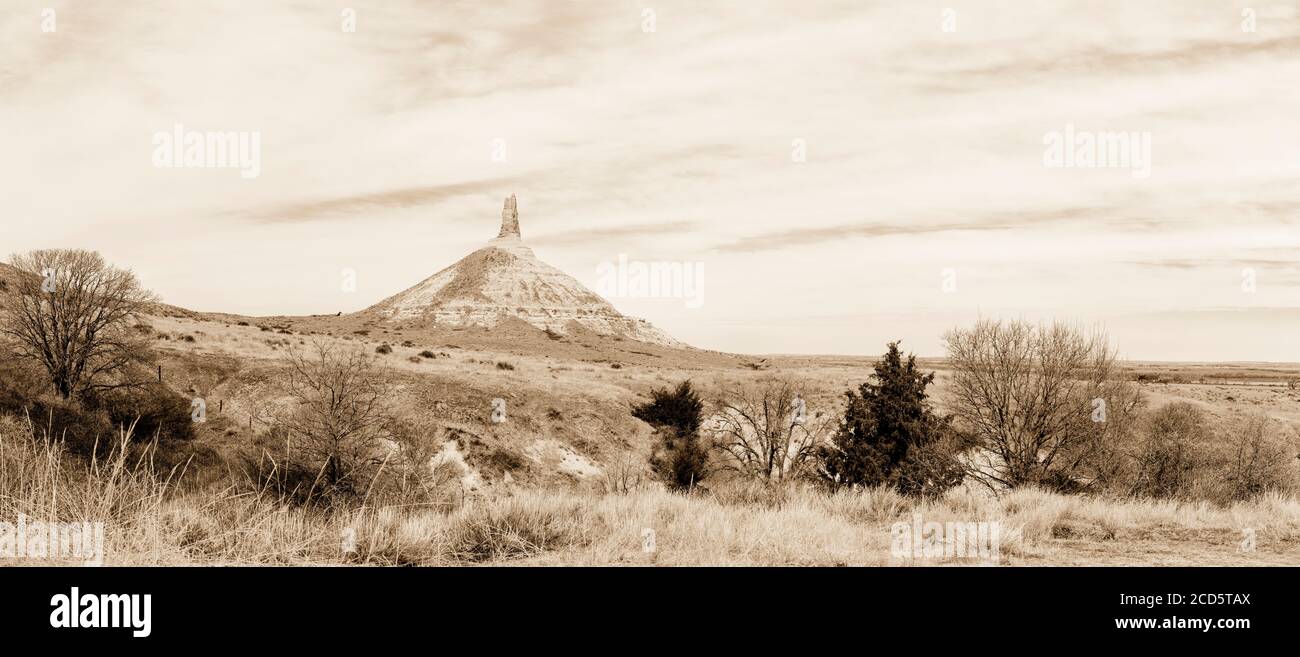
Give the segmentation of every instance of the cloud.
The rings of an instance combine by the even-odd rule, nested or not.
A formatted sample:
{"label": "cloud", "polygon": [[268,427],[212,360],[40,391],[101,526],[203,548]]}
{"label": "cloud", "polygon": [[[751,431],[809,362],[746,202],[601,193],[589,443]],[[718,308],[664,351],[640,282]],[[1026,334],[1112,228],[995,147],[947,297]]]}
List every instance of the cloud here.
{"label": "cloud", "polygon": [[1036,229],[1055,224],[1070,222],[1129,228],[1158,226],[1159,220],[1132,221],[1123,219],[1116,209],[1091,207],[1047,210],[1035,212],[1026,210],[988,214],[976,213],[969,219],[962,221],[934,221],[925,220],[909,223],[857,223],[779,231],[746,237],[714,247],[718,252],[745,253],[806,246],[860,237],[914,236],[961,231],[1003,231]]}
{"label": "cloud", "polygon": [[678,221],[665,223],[641,224],[617,227],[589,229],[579,229],[555,232],[527,238],[528,243],[543,246],[593,246],[612,241],[618,241],[643,237],[688,232],[699,226],[697,221]]}
{"label": "cloud", "polygon": [[1055,57],[1019,58],[994,64],[967,68],[957,67],[952,76],[968,87],[976,87],[993,83],[1029,84],[1036,80],[1052,80],[1083,75],[1114,76],[1139,74],[1146,75],[1161,71],[1188,74],[1199,68],[1240,62],[1250,57],[1283,57],[1300,52],[1300,35],[1287,35],[1274,38],[1263,38],[1256,40],[1199,40],[1164,49],[1145,50],[1098,45],[1076,50]]}
{"label": "cloud", "polygon": [[1168,258],[1160,259],[1130,261],[1129,264],[1145,267],[1184,270],[1217,267],[1225,267],[1236,268],[1240,267],[1265,268],[1280,267],[1293,268],[1300,267],[1300,258],[1279,259],[1241,258],[1237,259],[1225,258],[1187,259]]}
{"label": "cloud", "polygon": [[361,213],[417,207],[430,208],[454,199],[500,192],[521,183],[518,177],[510,177],[431,186],[399,189],[334,198],[285,204],[249,213],[238,213],[257,223],[289,223],[352,218]]}
{"label": "cloud", "polygon": [[746,253],[804,246],[858,237],[877,237],[893,235],[914,235],[961,230],[999,230],[1003,226],[990,226],[980,227],[963,224],[951,223],[926,225],[914,224],[852,224],[806,229],[789,230],[748,237],[718,246],[714,249],[721,252]]}

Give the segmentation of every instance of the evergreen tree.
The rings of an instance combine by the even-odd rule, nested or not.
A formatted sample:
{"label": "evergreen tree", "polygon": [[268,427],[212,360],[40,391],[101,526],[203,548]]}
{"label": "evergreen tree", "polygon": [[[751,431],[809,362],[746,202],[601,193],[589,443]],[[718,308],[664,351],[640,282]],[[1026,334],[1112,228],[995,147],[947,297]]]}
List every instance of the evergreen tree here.
{"label": "evergreen tree", "polygon": [[862,383],[857,392],[847,390],[848,403],[843,420],[830,445],[822,449],[823,475],[834,485],[889,485],[906,494],[939,492],[961,481],[961,469],[949,449],[950,423],[934,413],[928,400],[927,387],[933,383],[934,373],[924,374],[917,369],[914,354],[904,360],[897,342],[891,342],[884,357],[875,364],[872,380]]}

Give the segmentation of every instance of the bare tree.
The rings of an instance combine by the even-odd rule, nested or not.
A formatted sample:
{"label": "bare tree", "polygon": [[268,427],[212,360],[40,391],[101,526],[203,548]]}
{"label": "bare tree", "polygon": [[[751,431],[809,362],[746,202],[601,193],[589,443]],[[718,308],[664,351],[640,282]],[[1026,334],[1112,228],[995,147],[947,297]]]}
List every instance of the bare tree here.
{"label": "bare tree", "polygon": [[64,399],[82,395],[89,391],[139,385],[144,379],[132,376],[132,365],[145,361],[148,343],[145,337],[132,330],[132,322],[154,298],[148,291],[144,290],[131,272],[111,266],[98,253],[81,250],[39,250],[12,256],[12,266],[20,272],[0,302],[0,332],[12,339],[16,356],[41,364],[46,371],[56,392]]}
{"label": "bare tree", "polygon": [[781,480],[797,476],[812,462],[832,423],[832,414],[820,412],[809,414],[794,386],[790,382],[774,379],[764,379],[753,385],[726,392],[718,403],[718,409],[711,421],[715,447],[724,454],[723,467],[753,477],[769,480]]}
{"label": "bare tree", "polygon": [[1087,488],[1103,482],[1114,460],[1116,437],[1126,434],[1142,399],[1131,384],[1120,380],[1115,354],[1103,332],[1088,333],[1061,323],[1041,327],[1023,322],[998,322],[982,320],[969,330],[952,330],[944,336],[954,374],[951,387],[951,411],[972,444],[964,456],[969,475],[993,488],[1035,484],[1061,489]]}
{"label": "bare tree", "polygon": [[334,492],[356,492],[378,469],[395,445],[388,440],[392,424],[389,407],[390,390],[373,358],[361,351],[340,352],[334,347],[317,342],[305,353],[292,348],[289,355],[290,369],[285,383],[294,405],[277,418],[277,426],[286,433],[290,459],[319,471],[321,482]]}

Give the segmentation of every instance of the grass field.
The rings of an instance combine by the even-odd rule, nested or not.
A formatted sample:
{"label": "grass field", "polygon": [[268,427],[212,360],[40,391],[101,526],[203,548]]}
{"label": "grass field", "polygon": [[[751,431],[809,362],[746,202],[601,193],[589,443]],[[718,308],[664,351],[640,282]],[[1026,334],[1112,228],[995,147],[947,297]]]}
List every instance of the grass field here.
{"label": "grass field", "polygon": [[[142,464],[118,459],[85,467],[67,458],[12,420],[0,430],[0,517],[104,522],[106,565],[366,564],[371,565],[765,565],[794,566],[1073,565],[1300,565],[1300,500],[1276,495],[1222,508],[1202,503],[1111,500],[1020,490],[997,498],[961,487],[933,500],[911,500],[880,488],[828,494],[813,488],[734,484],[690,495],[670,494],[651,487],[620,495],[569,489],[505,489],[462,497],[450,496],[443,505],[412,507],[361,508],[340,513],[283,507],[274,497],[235,489],[182,492]],[[895,523],[911,524],[917,516],[925,522],[998,522],[1001,528],[998,553],[994,559],[897,556],[891,548]],[[61,563],[57,559],[16,559],[21,564]],[[654,531],[653,552],[642,543],[645,530]],[[1242,544],[1247,531],[1255,536],[1252,546]]]}
{"label": "grass field", "polygon": [[[90,465],[63,456],[17,417],[0,420],[0,522],[26,518],[104,522],[107,564],[734,565],[1300,565],[1300,501],[1282,493],[1220,507],[1207,502],[1113,499],[1018,490],[996,498],[982,489],[960,487],[937,499],[913,500],[883,489],[828,493],[815,487],[716,482],[691,495],[670,494],[649,483],[625,493],[601,493],[605,471],[618,462],[643,466],[651,433],[629,415],[629,406],[651,388],[690,378],[708,395],[770,375],[800,381],[812,412],[840,413],[844,391],[868,377],[873,357],[749,356],[674,351],[579,334],[556,338],[527,328],[503,345],[477,332],[377,331],[320,318],[274,320],[193,315],[151,318],[167,385],[183,394],[207,397],[210,416],[195,442],[220,453],[250,444],[264,429],[252,420],[260,405],[273,404],[288,348],[320,339],[372,352],[382,344],[393,348],[381,361],[397,385],[395,403],[409,415],[436,418],[463,476],[435,502],[418,506],[375,506],[332,512],[284,505],[274,494],[242,484],[236,471],[164,472],[122,458]],[[1261,412],[1291,428],[1300,425],[1300,391],[1285,386],[1300,368],[1256,365],[1130,364],[1150,406],[1187,400],[1224,423],[1241,413]],[[911,524],[919,516],[923,522],[999,523],[998,558],[908,557],[891,550],[895,523]],[[498,396],[510,400],[510,423],[493,425],[488,401]],[[934,396],[942,409],[948,373],[942,360],[922,363],[938,373]],[[646,529],[654,532],[654,550],[642,545]]]}

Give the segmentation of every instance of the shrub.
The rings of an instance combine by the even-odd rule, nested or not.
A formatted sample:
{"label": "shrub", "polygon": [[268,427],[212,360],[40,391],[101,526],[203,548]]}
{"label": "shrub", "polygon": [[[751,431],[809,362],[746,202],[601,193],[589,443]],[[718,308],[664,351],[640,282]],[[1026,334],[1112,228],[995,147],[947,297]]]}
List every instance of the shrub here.
{"label": "shrub", "polygon": [[383,344],[375,348],[375,352],[378,354],[385,355],[391,354],[393,350],[391,346],[387,344]]}
{"label": "shrub", "polygon": [[671,490],[690,491],[708,477],[710,470],[708,451],[700,442],[699,437],[695,435],[681,435],[669,430],[662,432],[662,442],[650,458],[650,465],[658,477],[667,484]]}
{"label": "shrub", "polygon": [[128,427],[135,423],[134,435],[143,440],[151,440],[156,437],[163,440],[188,440],[194,437],[194,424],[192,416],[192,400],[185,397],[156,382],[152,382],[136,388],[124,389],[104,394],[88,401],[87,407],[105,412],[113,427]]}
{"label": "shrub", "polygon": [[675,389],[659,388],[651,390],[651,401],[634,407],[632,415],[657,428],[669,428],[681,434],[688,435],[697,433],[703,420],[703,404],[690,381],[686,380],[680,383]]}
{"label": "shrub", "polygon": [[0,391],[0,412],[18,417],[30,417],[37,435],[64,442],[67,452],[75,456],[107,458],[122,433],[127,432],[135,442],[147,443],[159,440],[168,452],[174,451],[176,443],[190,440],[195,436],[189,400],[158,384],[137,389],[127,389],[94,395],[81,404],[43,396],[25,397],[10,387]]}
{"label": "shrub", "polygon": [[264,442],[260,441],[255,450],[241,451],[236,458],[238,468],[243,474],[250,490],[260,495],[270,495],[282,503],[298,506],[325,506],[334,501],[328,494],[322,482],[322,471],[286,453],[284,431],[275,426]]}
{"label": "shrub", "polygon": [[434,437],[439,432],[428,425],[393,419],[386,424],[386,435],[395,448],[382,459],[383,468],[353,472],[356,477],[366,476],[359,490],[343,491],[327,482],[328,468],[286,451],[286,440],[291,438],[285,427],[278,425],[255,442],[254,449],[242,451],[238,456],[248,489],[260,495],[269,495],[282,504],[339,510],[353,508],[360,504],[378,507],[388,505],[407,507],[425,506],[448,507],[461,495],[458,471],[452,462],[432,460],[439,446]]}
{"label": "shrub", "polygon": [[633,407],[631,415],[648,423],[658,431],[660,441],[650,458],[650,465],[657,476],[672,490],[690,490],[708,476],[709,469],[707,449],[701,443],[698,433],[703,420],[703,404],[688,379],[673,389],[652,389],[650,401]]}
{"label": "shrub", "polygon": [[433,352],[428,350],[423,350],[425,351],[420,352],[419,357],[427,359],[435,359],[437,356]]}
{"label": "shrub", "polygon": [[499,370],[514,370],[515,366],[507,362],[500,361],[496,363],[496,368]]}
{"label": "shrub", "polygon": [[1272,491],[1293,492],[1297,485],[1296,460],[1296,447],[1263,413],[1245,418],[1238,418],[1230,424],[1232,433],[1221,441],[1218,462],[1223,465],[1215,469],[1220,473],[1221,488],[1217,496],[1224,501],[1250,500]]}
{"label": "shrub", "polygon": [[307,355],[291,348],[289,359],[290,368],[285,379],[286,392],[294,403],[277,416],[276,423],[291,444],[294,459],[308,469],[319,473],[330,494],[343,496],[363,494],[372,478],[385,462],[392,418],[390,411],[390,385],[374,360],[360,351],[336,351],[335,347],[317,343]]}
{"label": "shrub", "polygon": [[643,485],[645,463],[630,455],[624,455],[623,457],[613,459],[604,467],[602,480],[599,482],[601,491],[607,494],[616,494],[625,495],[639,490]]}
{"label": "shrub", "polygon": [[502,446],[492,449],[487,455],[485,459],[485,464],[491,468],[502,473],[520,469],[525,466],[526,462],[524,457],[520,453],[509,447]]}
{"label": "shrub", "polygon": [[1194,472],[1198,465],[1198,456],[1206,447],[1210,437],[1205,414],[1187,402],[1176,402],[1159,408],[1147,418],[1145,439],[1141,441],[1134,457],[1134,472],[1129,494],[1142,497],[1169,498],[1181,497],[1190,493],[1193,482]]}
{"label": "shrub", "polygon": [[396,448],[386,456],[386,464],[373,481],[367,494],[367,503],[373,505],[398,504],[406,506],[423,505],[449,506],[462,495],[461,476],[469,470],[462,461],[438,457],[450,437],[448,429],[429,417],[415,419],[393,418],[386,423],[386,434]]}
{"label": "shrub", "polygon": [[85,410],[72,402],[52,398],[41,397],[28,400],[17,400],[10,398],[4,400],[3,405],[7,406],[17,401],[19,406],[15,415],[28,417],[33,425],[33,433],[48,440],[61,443],[69,454],[86,459],[97,458],[108,458],[113,449],[116,432],[103,413]]}

